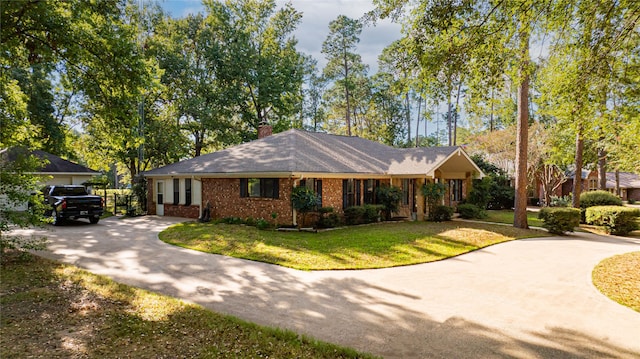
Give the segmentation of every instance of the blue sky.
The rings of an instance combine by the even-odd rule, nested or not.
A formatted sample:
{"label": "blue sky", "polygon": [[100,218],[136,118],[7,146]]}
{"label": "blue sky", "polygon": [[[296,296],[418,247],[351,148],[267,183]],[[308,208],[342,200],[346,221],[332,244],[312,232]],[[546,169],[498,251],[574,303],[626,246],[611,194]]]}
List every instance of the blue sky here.
{"label": "blue sky", "polygon": [[[294,35],[298,40],[298,50],[306,54],[312,55],[318,62],[319,69],[323,68],[326,62],[321,51],[322,42],[327,38],[329,23],[341,14],[353,18],[359,18],[374,7],[371,0],[292,0],[291,4],[304,15]],[[369,65],[369,72],[373,75],[377,70],[377,58],[383,49],[401,36],[400,32],[401,26],[387,21],[377,22],[375,27],[371,25],[364,27],[358,45],[358,51],[362,57],[364,62]],[[189,14],[205,11],[200,0],[159,0],[162,7],[174,17],[179,18]],[[277,6],[281,7],[288,1],[276,0]]]}

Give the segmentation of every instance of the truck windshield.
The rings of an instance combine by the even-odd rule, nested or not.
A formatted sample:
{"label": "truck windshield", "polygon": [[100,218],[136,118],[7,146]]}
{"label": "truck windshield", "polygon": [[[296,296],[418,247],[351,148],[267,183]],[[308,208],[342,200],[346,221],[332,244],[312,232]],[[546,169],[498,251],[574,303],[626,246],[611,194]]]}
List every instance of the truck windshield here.
{"label": "truck windshield", "polygon": [[83,187],[55,187],[51,194],[51,195],[56,196],[79,196],[86,195],[87,193],[85,188]]}

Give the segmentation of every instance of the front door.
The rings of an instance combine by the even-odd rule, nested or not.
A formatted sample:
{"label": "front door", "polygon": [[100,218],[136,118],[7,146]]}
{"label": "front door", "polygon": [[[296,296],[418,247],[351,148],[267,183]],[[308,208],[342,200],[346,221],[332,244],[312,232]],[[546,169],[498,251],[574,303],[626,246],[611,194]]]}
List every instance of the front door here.
{"label": "front door", "polygon": [[162,181],[157,181],[156,190],[156,214],[162,216],[164,215],[164,204],[163,200],[164,192],[164,182]]}

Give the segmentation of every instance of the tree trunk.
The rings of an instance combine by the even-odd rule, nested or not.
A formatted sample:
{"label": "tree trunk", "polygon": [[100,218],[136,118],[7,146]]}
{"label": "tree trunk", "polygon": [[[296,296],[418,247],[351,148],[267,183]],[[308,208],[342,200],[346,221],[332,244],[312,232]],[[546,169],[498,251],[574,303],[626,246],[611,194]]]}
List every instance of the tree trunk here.
{"label": "tree trunk", "polygon": [[458,88],[456,98],[456,105],[455,109],[456,109],[455,115],[453,121],[453,138],[452,145],[456,146],[457,144],[457,122],[459,114],[459,103],[462,84],[462,80],[461,78],[458,84]]}
{"label": "tree trunk", "polygon": [[606,167],[606,155],[607,157],[606,151],[602,148],[598,148],[598,165],[597,163],[598,169],[598,174],[599,178],[598,189],[601,190],[606,190],[606,184],[607,180],[606,175],[607,168]]}
{"label": "tree trunk", "polygon": [[621,197],[620,184],[619,170],[617,169],[616,168],[615,175],[615,192],[617,196]]}
{"label": "tree trunk", "polygon": [[452,146],[453,141],[452,132],[452,105],[451,90],[452,92],[451,86],[448,86],[448,97],[447,102],[448,100],[447,107],[447,120],[448,142],[448,146]]}
{"label": "tree trunk", "polygon": [[407,146],[410,146],[411,142],[411,118],[410,107],[409,90],[405,95],[405,109],[406,113],[407,129]]}
{"label": "tree trunk", "polygon": [[527,217],[527,166],[528,144],[529,108],[528,104],[529,94],[529,29],[523,25],[519,32],[521,57],[520,74],[520,83],[518,89],[518,99],[517,108],[518,114],[517,123],[516,146],[516,160],[514,218],[514,227],[519,228],[528,228]]}
{"label": "tree trunk", "polygon": [[347,58],[346,49],[344,49],[343,66],[344,66],[345,84],[346,114],[347,136],[351,136],[352,132],[351,131],[351,126],[350,111],[351,113],[350,104],[349,79],[349,67]]}
{"label": "tree trunk", "polygon": [[572,201],[572,205],[575,209],[580,207],[580,195],[582,192],[582,179],[583,155],[584,142],[582,133],[583,129],[583,125],[579,123],[576,135],[576,144],[575,163],[574,161],[575,169],[575,173],[573,182]]}
{"label": "tree trunk", "polygon": [[[415,147],[419,147],[419,137],[418,132],[419,134],[419,129],[421,114],[422,97],[420,95],[418,98],[417,121],[416,122],[416,136],[415,134],[416,139],[415,143]],[[426,131],[425,133],[425,138],[426,136]]]}

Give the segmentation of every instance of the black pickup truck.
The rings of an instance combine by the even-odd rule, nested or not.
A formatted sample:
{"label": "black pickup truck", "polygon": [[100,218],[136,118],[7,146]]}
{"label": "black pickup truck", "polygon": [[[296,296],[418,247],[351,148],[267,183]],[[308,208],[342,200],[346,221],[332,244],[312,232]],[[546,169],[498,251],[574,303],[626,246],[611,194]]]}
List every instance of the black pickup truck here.
{"label": "black pickup truck", "polygon": [[55,185],[53,186],[46,186],[43,191],[45,205],[49,206],[46,214],[52,218],[52,225],[59,225],[66,219],[88,218],[91,224],[97,224],[104,211],[104,200],[99,196],[89,195],[85,187],[80,185]]}

